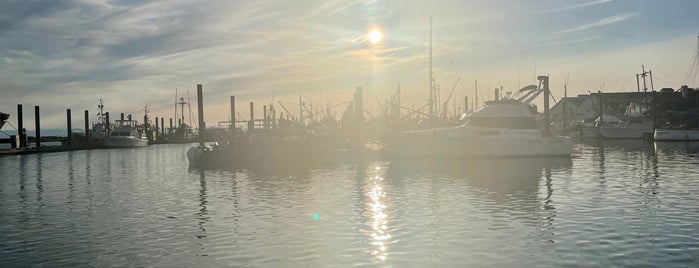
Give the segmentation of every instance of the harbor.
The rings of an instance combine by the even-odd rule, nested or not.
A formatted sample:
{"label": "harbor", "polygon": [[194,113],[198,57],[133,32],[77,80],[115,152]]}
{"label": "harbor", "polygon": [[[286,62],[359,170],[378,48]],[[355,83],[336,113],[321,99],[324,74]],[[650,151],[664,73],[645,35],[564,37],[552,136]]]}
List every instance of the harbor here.
{"label": "harbor", "polygon": [[699,259],[699,179],[699,29],[698,0],[661,1],[572,0],[566,1],[277,1],[68,1],[33,3],[8,0],[0,14],[0,267],[698,267]]}

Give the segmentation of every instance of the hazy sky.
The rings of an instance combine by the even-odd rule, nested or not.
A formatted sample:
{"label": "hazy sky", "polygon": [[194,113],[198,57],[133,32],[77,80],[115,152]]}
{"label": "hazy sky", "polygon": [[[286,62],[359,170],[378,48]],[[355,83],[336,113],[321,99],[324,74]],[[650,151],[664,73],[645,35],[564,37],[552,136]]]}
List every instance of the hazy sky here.
{"label": "hazy sky", "polygon": [[[641,63],[653,71],[655,88],[698,84],[687,74],[697,52],[697,34],[699,30],[699,0],[626,1],[619,0],[479,1],[215,1],[171,0],[163,1],[51,0],[47,1],[3,0],[0,4],[0,110],[14,114],[17,102],[25,105],[25,125],[33,129],[33,105],[42,106],[42,128],[65,128],[65,108],[74,109],[74,125],[82,126],[82,111],[88,108],[93,116],[100,98],[104,99],[107,111],[132,113],[140,118],[143,106],[148,105],[152,116],[174,117],[175,88],[181,93],[188,90],[194,103],[196,83],[204,85],[207,126],[228,119],[228,95],[237,95],[240,116],[247,117],[247,102],[254,100],[259,108],[269,103],[274,92],[274,102],[281,101],[290,109],[297,110],[298,94],[313,103],[339,103],[351,99],[356,86],[364,86],[366,107],[373,108],[400,84],[406,92],[406,101],[417,106],[426,102],[428,93],[429,16],[433,16],[433,72],[444,98],[460,76],[455,95],[473,97],[474,80],[478,80],[483,95],[492,99],[492,87],[503,86],[508,91],[533,83],[537,74],[549,74],[554,95],[559,99],[563,94],[564,79],[569,76],[569,96],[599,90],[609,91],[636,90],[635,74],[641,72]],[[384,38],[379,44],[369,44],[367,34],[375,27],[383,32]]]}

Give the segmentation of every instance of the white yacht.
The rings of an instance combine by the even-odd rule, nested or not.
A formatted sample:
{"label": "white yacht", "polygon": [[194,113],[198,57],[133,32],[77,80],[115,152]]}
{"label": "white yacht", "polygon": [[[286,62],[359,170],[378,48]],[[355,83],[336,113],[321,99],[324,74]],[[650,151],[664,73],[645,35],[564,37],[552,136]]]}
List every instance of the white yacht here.
{"label": "white yacht", "polygon": [[138,126],[137,121],[133,120],[129,116],[128,120],[115,120],[115,127],[110,133],[108,137],[104,140],[104,144],[109,147],[144,147],[148,145],[148,140],[145,135],[145,134]]}
{"label": "white yacht", "polygon": [[467,117],[464,124],[459,126],[415,131],[408,131],[402,133],[389,142],[389,148],[394,155],[411,156],[569,156],[572,152],[572,142],[570,138],[557,136],[546,136],[540,128],[537,122],[537,114],[531,111],[526,103],[519,100],[506,99],[497,101],[490,101],[486,107]]}

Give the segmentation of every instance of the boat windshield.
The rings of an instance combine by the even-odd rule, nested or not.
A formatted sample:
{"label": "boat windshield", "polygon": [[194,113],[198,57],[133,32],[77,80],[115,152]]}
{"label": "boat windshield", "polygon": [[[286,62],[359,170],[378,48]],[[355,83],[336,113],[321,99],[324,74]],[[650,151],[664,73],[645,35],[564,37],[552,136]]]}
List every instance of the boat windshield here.
{"label": "boat windshield", "polygon": [[538,129],[537,123],[535,117],[471,117],[469,122],[467,124],[472,126],[483,127],[497,128],[516,129]]}
{"label": "boat windshield", "polygon": [[115,131],[110,135],[115,136],[129,136],[131,135],[130,131]]}

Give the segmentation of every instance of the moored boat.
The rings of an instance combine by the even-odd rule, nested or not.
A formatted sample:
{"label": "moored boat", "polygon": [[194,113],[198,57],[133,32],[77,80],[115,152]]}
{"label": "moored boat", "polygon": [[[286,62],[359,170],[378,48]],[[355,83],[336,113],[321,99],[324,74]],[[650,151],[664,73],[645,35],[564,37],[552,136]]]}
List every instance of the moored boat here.
{"label": "moored boat", "polygon": [[667,121],[663,126],[655,130],[653,137],[655,141],[695,141],[699,140],[699,111],[695,110],[690,110],[688,111],[667,111]]}
{"label": "moored boat", "polygon": [[389,142],[389,150],[393,156],[449,156],[453,157],[470,156],[569,156],[572,152],[572,140],[567,137],[545,135],[537,123],[537,115],[530,110],[528,105],[518,100],[509,99],[488,102],[486,107],[472,114],[463,125],[452,127],[403,132]]}
{"label": "moored boat", "polygon": [[90,137],[96,140],[101,143],[104,143],[105,139],[109,136],[109,129],[107,120],[106,115],[104,112],[104,106],[101,98],[98,107],[99,111],[97,115],[97,122],[92,124],[92,127],[90,131]]}
{"label": "moored boat", "polygon": [[[547,106],[549,93],[548,82],[548,76],[539,76],[539,87],[533,85],[525,87],[513,96],[500,100],[496,96],[496,100],[487,102],[487,106],[465,118],[464,123],[458,126],[403,132],[391,139],[388,144],[391,155],[399,157],[432,157],[509,156],[570,156],[572,152],[572,140],[568,137],[550,135]],[[544,93],[544,122],[540,126],[537,112],[528,104],[542,93]]]}
{"label": "moored boat", "polygon": [[656,129],[653,136],[654,140],[659,141],[699,141],[699,129]]}
{"label": "moored boat", "polygon": [[134,120],[131,120],[130,115],[127,120],[116,120],[115,123],[116,127],[111,131],[108,137],[104,139],[105,146],[110,147],[144,147],[148,145],[148,140],[145,135],[143,131],[138,126],[138,122]]}

